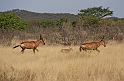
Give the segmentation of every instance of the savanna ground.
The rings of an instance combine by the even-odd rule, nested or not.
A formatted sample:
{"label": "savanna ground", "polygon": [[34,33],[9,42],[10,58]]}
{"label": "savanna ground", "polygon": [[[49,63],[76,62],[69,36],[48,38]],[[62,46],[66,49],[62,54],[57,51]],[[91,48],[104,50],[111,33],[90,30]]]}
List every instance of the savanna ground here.
{"label": "savanna ground", "polygon": [[21,50],[20,48],[14,49],[11,48],[13,47],[0,47],[0,81],[124,81],[124,43],[108,43],[107,47],[100,46],[99,51],[100,49],[100,53],[96,52],[98,51],[79,52],[79,46],[72,46],[73,49],[74,50],[68,53],[62,53],[59,51],[63,48],[67,48],[68,47],[60,46],[41,46],[38,48],[39,50],[40,51],[35,53],[37,54],[33,54],[32,50],[25,50],[24,54],[21,54],[20,51]]}

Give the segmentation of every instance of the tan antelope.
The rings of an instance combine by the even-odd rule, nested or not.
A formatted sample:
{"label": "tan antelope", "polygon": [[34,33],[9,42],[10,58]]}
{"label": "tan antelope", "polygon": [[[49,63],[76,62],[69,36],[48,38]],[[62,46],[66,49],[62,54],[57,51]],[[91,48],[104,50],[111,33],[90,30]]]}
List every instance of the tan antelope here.
{"label": "tan antelope", "polygon": [[40,34],[40,39],[35,41],[27,41],[23,42],[18,45],[17,45],[12,48],[15,48],[20,46],[22,48],[21,52],[24,53],[24,50],[27,49],[33,49],[34,54],[36,49],[36,51],[38,51],[37,47],[41,44],[45,45],[45,43],[41,35]]}
{"label": "tan antelope", "polygon": [[82,49],[86,51],[89,50],[95,50],[99,52],[101,51],[97,49],[99,48],[98,47],[101,45],[104,45],[102,46],[106,47],[106,44],[104,40],[103,41],[104,37],[103,36],[102,40],[93,42],[85,43],[82,44],[79,49],[81,53],[81,51]]}
{"label": "tan antelope", "polygon": [[73,49],[69,47],[70,48],[67,48],[61,49],[61,52],[64,53],[68,53],[73,50]]}

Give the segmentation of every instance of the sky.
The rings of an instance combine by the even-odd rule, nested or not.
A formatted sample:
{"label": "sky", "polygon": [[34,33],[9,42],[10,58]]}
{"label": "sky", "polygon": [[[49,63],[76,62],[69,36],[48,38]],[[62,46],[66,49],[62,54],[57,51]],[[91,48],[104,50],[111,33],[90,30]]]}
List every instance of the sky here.
{"label": "sky", "polygon": [[87,8],[96,7],[103,6],[105,8],[110,7],[110,10],[114,11],[114,12],[113,16],[116,17],[124,18],[124,0],[0,0],[0,11],[5,11],[15,9],[19,9],[31,11],[35,12],[44,13],[70,13],[75,14],[79,13],[80,8],[81,9],[85,9]]}

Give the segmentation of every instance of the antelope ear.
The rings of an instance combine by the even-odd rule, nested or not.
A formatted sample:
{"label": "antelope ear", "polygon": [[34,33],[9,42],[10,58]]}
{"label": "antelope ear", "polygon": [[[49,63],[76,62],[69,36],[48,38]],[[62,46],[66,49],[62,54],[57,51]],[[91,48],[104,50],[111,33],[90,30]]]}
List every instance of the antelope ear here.
{"label": "antelope ear", "polygon": [[104,39],[105,36],[104,35],[102,39]]}

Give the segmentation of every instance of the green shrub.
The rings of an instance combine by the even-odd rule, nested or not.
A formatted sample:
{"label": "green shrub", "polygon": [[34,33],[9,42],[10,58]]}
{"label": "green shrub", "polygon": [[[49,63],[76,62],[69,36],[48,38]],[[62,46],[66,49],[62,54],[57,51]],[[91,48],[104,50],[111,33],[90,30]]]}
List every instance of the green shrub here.
{"label": "green shrub", "polygon": [[17,29],[18,30],[24,30],[26,27],[26,23],[18,16],[14,13],[1,13],[0,16],[0,27],[1,29],[5,29],[6,31],[6,29],[13,30]]}
{"label": "green shrub", "polygon": [[94,16],[83,16],[82,19],[84,26],[88,26],[97,25],[98,24],[100,19]]}

